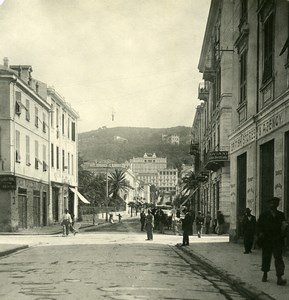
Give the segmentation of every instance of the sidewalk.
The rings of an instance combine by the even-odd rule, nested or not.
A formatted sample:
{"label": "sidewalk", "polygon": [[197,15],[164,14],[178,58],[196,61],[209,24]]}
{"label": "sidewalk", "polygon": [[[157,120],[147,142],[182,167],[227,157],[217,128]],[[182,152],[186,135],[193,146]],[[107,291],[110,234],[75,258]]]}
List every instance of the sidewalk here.
{"label": "sidewalk", "polygon": [[277,279],[275,273],[274,259],[272,257],[271,270],[268,274],[268,282],[265,283],[261,282],[262,275],[261,266],[261,250],[259,249],[253,250],[251,254],[243,254],[244,250],[243,245],[230,242],[228,242],[228,236],[222,236],[224,242],[214,242],[215,236],[212,235],[208,236],[204,235],[200,240],[197,236],[190,237],[190,246],[186,247],[181,247],[183,251],[188,253],[198,260],[200,260],[210,268],[217,272],[220,276],[225,278],[240,289],[245,291],[248,293],[249,299],[268,299],[287,300],[289,293],[289,261],[288,256],[284,256],[285,268],[285,273],[284,278],[286,278],[288,282],[286,286],[278,286],[276,283]]}

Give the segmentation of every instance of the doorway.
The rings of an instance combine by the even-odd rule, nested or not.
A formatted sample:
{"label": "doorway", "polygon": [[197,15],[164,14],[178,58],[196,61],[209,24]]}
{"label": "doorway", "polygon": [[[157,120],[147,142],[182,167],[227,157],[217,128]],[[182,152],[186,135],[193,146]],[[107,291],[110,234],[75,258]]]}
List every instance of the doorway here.
{"label": "doorway", "polygon": [[[27,227],[27,195],[22,194],[18,194],[18,216],[19,220],[18,227],[22,229],[26,229]],[[25,191],[26,193],[26,190]]]}
{"label": "doorway", "polygon": [[264,212],[266,210],[267,206],[268,200],[273,197],[274,193],[274,140],[272,140],[260,146],[260,197],[259,201],[260,205],[260,212]]}
{"label": "doorway", "polygon": [[45,192],[43,192],[42,201],[42,222],[43,226],[47,226],[47,193]]}
{"label": "doorway", "polygon": [[40,225],[40,219],[41,214],[40,207],[40,191],[33,190],[33,226],[35,227],[39,227]]}
{"label": "doorway", "polygon": [[247,153],[245,153],[237,157],[237,219],[237,236],[240,238],[243,234],[242,222],[246,206],[247,186]]}

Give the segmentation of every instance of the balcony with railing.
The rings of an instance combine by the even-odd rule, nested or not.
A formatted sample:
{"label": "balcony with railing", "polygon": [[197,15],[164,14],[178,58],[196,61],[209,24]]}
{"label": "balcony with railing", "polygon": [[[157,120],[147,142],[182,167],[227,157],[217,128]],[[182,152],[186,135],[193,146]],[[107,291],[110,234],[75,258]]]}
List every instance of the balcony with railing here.
{"label": "balcony with railing", "polygon": [[206,101],[208,101],[209,95],[209,91],[206,83],[204,82],[202,83],[200,83],[198,89],[198,99]]}
{"label": "balcony with railing", "polygon": [[195,143],[191,142],[190,147],[190,153],[189,151],[190,155],[192,155],[197,156],[199,153],[199,143]]}
{"label": "balcony with railing", "polygon": [[204,162],[205,168],[207,170],[216,171],[222,167],[223,167],[225,162],[229,161],[228,155],[228,151],[211,151],[206,154]]}

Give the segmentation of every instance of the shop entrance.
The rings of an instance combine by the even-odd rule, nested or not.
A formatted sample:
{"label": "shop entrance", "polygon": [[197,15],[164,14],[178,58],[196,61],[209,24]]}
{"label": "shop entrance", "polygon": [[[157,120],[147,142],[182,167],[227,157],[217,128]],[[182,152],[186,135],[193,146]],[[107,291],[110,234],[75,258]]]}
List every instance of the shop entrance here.
{"label": "shop entrance", "polygon": [[43,192],[42,201],[42,222],[43,226],[46,226],[47,224],[47,193],[45,192]]}
{"label": "shop entrance", "polygon": [[40,191],[33,191],[33,226],[35,227],[39,227],[40,225],[40,219],[41,214],[40,207]]}
{"label": "shop entrance", "polygon": [[59,221],[59,188],[55,187],[53,187],[52,190],[52,207],[53,219],[56,223],[57,222]]}
{"label": "shop entrance", "polygon": [[237,237],[241,237],[243,234],[242,222],[246,206],[246,202],[247,182],[247,153],[245,153],[237,157],[237,221]]}
{"label": "shop entrance", "polygon": [[263,212],[266,210],[267,206],[268,200],[273,197],[274,193],[274,140],[272,140],[260,146],[260,197],[259,201],[260,205],[260,211]]}
{"label": "shop entrance", "polygon": [[[18,195],[18,208],[19,228],[24,229],[28,228],[27,227],[27,196],[22,194],[23,195]],[[26,193],[26,190],[25,191]]]}

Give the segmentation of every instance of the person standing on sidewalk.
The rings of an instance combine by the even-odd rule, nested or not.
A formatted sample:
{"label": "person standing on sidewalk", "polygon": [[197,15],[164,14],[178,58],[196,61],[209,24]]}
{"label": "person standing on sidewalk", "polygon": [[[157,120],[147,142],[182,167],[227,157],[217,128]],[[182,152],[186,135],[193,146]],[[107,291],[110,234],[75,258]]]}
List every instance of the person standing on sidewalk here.
{"label": "person standing on sidewalk", "polygon": [[219,210],[217,212],[217,228],[216,230],[218,235],[222,235],[224,232],[224,226],[225,222],[223,213]]}
{"label": "person standing on sidewalk", "polygon": [[245,214],[245,215],[242,221],[243,228],[244,244],[245,251],[244,254],[247,254],[251,253],[252,248],[256,231],[256,218],[251,213],[251,209],[247,208],[246,207]]}
{"label": "person standing on sidewalk", "polygon": [[153,236],[154,220],[154,216],[152,215],[150,210],[148,210],[148,214],[146,215],[145,222],[145,226],[147,233],[147,240],[153,240]]}
{"label": "person standing on sidewalk", "polygon": [[184,215],[184,219],[181,220],[182,222],[183,237],[183,241],[182,246],[188,246],[189,244],[189,236],[192,232],[192,219],[190,213],[186,210],[184,210],[185,216]]}
{"label": "person standing on sidewalk", "polygon": [[267,275],[270,269],[272,254],[273,254],[275,262],[275,266],[277,279],[277,285],[285,285],[287,281],[281,277],[284,275],[285,266],[282,255],[282,249],[283,251],[285,233],[288,227],[288,225],[285,220],[285,216],[283,212],[276,210],[280,202],[280,198],[274,197],[269,200],[269,209],[260,215],[257,223],[258,235],[258,245],[262,247],[262,269],[263,273],[262,282],[268,282]]}
{"label": "person standing on sidewalk", "polygon": [[206,216],[205,217],[205,233],[208,234],[209,234],[211,221],[212,220],[210,212],[208,211]]}
{"label": "person standing on sidewalk", "polygon": [[196,224],[197,234],[200,239],[202,235],[202,230],[204,222],[204,218],[201,211],[199,211],[197,216],[196,219]]}
{"label": "person standing on sidewalk", "polygon": [[146,216],[144,211],[143,208],[140,214],[140,219],[141,227],[141,231],[144,231],[144,228]]}

